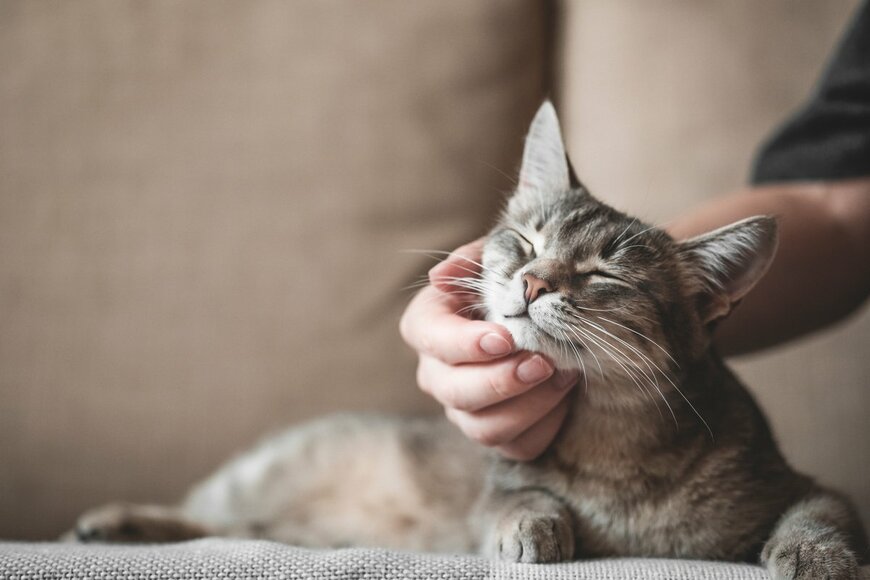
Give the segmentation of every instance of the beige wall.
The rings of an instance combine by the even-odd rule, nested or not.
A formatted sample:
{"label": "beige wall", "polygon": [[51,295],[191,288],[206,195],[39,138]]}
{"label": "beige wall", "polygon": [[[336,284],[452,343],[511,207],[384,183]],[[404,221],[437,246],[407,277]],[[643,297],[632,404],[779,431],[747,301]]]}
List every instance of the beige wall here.
{"label": "beige wall", "polygon": [[[588,0],[563,3],[562,103],[570,150],[581,179],[599,196],[618,207],[661,223],[708,199],[745,185],[750,161],[758,142],[806,96],[856,3],[852,0],[785,0],[706,2],[691,0],[630,1]],[[866,308],[847,323],[825,333],[734,364],[766,409],[787,456],[796,466],[849,493],[859,504],[866,522],[870,522],[870,358],[870,315]]]}

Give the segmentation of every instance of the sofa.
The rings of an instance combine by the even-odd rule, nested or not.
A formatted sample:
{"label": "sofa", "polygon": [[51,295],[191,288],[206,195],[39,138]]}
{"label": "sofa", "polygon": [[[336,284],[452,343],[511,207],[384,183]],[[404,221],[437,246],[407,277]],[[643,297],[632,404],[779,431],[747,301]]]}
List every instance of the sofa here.
{"label": "sofa", "polygon": [[[543,98],[552,97],[561,112],[574,165],[587,187],[612,205],[661,223],[710,197],[741,188],[758,141],[805,98],[857,1],[698,3],[682,0],[648,3],[625,0],[429,2],[320,0],[58,1],[6,0],[0,4],[0,522],[0,576],[20,578],[111,577],[400,577],[764,578],[755,566],[671,561],[620,560],[569,564],[539,569],[461,558],[355,550],[317,552],[263,542],[212,540],[157,547],[94,547],[53,543],[85,509],[113,500],[170,503],[225,459],[275,429],[333,411],[439,412],[414,386],[415,356],[399,339],[397,324],[413,285],[434,261],[410,250],[449,250],[484,233],[512,187],[527,123]],[[870,390],[866,386],[870,317],[865,310],[837,328],[733,363],[766,410],[786,455],[796,467],[848,493],[870,523]]]}

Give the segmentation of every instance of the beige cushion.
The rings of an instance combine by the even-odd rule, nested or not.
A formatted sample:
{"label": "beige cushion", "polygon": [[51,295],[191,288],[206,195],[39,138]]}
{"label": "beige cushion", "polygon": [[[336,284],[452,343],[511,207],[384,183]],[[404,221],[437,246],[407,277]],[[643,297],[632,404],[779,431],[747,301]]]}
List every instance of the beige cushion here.
{"label": "beige cushion", "polygon": [[414,387],[414,359],[398,337],[397,320],[410,294],[404,290],[433,262],[400,249],[452,247],[480,235],[500,204],[516,166],[525,129],[544,92],[545,24],[543,5],[516,0],[414,2],[394,1],[75,1],[48,3],[19,0],[0,3],[0,484],[0,537],[45,538],[62,532],[84,508],[110,500],[170,501],[236,449],[287,423],[342,408],[414,412],[434,408]]}

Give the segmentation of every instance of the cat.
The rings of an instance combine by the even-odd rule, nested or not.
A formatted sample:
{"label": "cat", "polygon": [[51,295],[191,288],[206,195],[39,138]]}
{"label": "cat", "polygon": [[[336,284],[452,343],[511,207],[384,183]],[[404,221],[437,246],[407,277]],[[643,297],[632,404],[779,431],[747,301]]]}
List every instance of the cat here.
{"label": "cat", "polygon": [[142,542],[177,541],[213,535],[267,539],[310,547],[371,546],[410,550],[478,553],[509,561],[535,563],[559,562],[582,558],[632,556],[754,561],[766,565],[774,578],[857,578],[858,566],[868,555],[866,535],[850,502],[793,471],[780,454],[760,409],[711,347],[713,330],[765,273],[776,251],[776,220],[766,216],[753,217],[687,241],[676,241],[662,230],[625,215],[594,198],[577,179],[566,154],[555,108],[545,101],[534,118],[525,145],[518,187],[485,243],[480,277],[457,282],[478,294],[487,319],[508,327],[518,348],[546,354],[559,368],[583,370],[567,419],[551,446],[533,462],[512,462],[469,442],[444,420],[342,415],[318,420],[275,436],[223,466],[174,507],[115,504],[83,514],[73,531],[79,541]]}

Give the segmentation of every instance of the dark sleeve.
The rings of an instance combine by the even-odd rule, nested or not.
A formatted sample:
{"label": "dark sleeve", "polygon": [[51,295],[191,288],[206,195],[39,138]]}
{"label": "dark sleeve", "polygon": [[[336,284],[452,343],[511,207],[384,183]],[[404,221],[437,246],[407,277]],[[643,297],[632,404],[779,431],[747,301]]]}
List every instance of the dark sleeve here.
{"label": "dark sleeve", "polygon": [[806,180],[832,180],[852,178],[870,175],[870,0],[865,0],[857,12],[846,33],[807,104],[780,127],[758,152],[752,172],[751,181],[756,184],[783,181]]}

